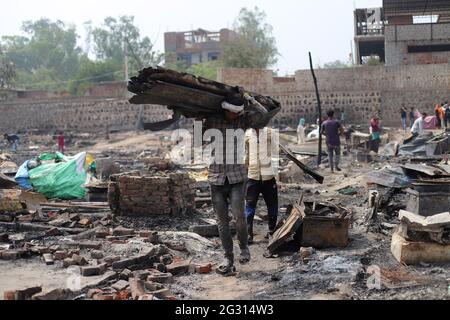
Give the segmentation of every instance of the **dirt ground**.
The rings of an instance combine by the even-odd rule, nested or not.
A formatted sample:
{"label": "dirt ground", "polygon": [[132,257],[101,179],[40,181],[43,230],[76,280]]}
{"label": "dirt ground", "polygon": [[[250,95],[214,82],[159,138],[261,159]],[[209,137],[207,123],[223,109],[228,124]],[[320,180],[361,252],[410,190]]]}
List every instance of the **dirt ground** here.
{"label": "dirt ground", "polygon": [[[325,183],[321,185],[306,177],[295,183],[279,183],[280,207],[288,205],[303,193],[306,200],[319,201],[330,201],[350,209],[353,215],[348,247],[314,250],[307,264],[302,261],[295,246],[287,244],[275,258],[262,257],[269,242],[264,237],[267,231],[264,202],[260,199],[255,225],[256,231],[255,243],[250,247],[252,258],[250,263],[242,266],[237,264],[238,273],[236,277],[221,277],[213,272],[208,274],[192,274],[177,276],[174,283],[169,285],[171,292],[179,299],[307,299],[345,300],[353,299],[450,299],[450,269],[448,264],[423,264],[416,266],[405,266],[398,263],[389,251],[393,229],[387,229],[382,232],[368,232],[364,219],[367,212],[368,188],[363,175],[397,160],[378,158],[369,163],[358,163],[351,154],[342,158],[342,172],[331,174],[325,163],[318,171],[325,176]],[[67,147],[67,154],[74,154],[80,151],[87,151],[96,157],[108,155],[114,158],[124,170],[144,167],[136,158],[144,151],[153,154],[164,155],[170,145],[169,133],[148,133],[124,132],[110,134],[109,141],[102,135],[74,135]],[[68,272],[58,265],[46,266],[38,257],[13,261],[0,261],[0,300],[4,291],[41,284],[45,289],[64,288],[68,285]],[[151,217],[139,219],[121,218],[117,222],[124,226],[139,229],[156,230],[162,233],[169,232],[166,237],[178,237],[175,232],[188,232],[189,226],[198,224],[204,219],[216,219],[210,205],[205,205],[195,213],[181,217],[168,219]],[[222,255],[218,238],[198,239],[185,235],[184,241],[189,250],[184,253],[173,253],[185,259],[200,263],[220,263]],[[40,153],[55,150],[54,141],[49,136],[30,136],[19,148],[19,152],[12,157],[17,164]],[[144,249],[145,243],[133,242],[122,245],[110,245],[105,250],[123,256],[129,256]],[[357,194],[343,195],[337,191],[351,186]],[[387,214],[386,222],[393,224],[399,223],[395,216]],[[305,149],[314,150],[317,144],[311,143]],[[393,198],[401,207],[403,198]],[[88,278],[94,283],[103,276]],[[292,140],[287,134],[284,140],[287,144]],[[315,158],[305,160],[313,163]],[[235,253],[240,252],[236,245]]]}

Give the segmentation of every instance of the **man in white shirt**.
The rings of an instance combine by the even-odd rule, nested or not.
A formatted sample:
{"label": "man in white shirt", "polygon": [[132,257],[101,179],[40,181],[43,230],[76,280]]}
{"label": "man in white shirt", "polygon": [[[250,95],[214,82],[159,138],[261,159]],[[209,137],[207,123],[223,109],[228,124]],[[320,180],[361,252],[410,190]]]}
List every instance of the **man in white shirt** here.
{"label": "man in white shirt", "polygon": [[415,120],[415,121],[411,129],[411,132],[414,137],[423,134],[424,130],[424,120],[427,116],[427,114],[423,112],[422,116]]}
{"label": "man in white shirt", "polygon": [[306,142],[305,129],[305,119],[303,118],[301,118],[298,125],[297,129],[298,145],[301,145],[305,143]]}
{"label": "man in white shirt", "polygon": [[249,240],[249,244],[253,242],[253,222],[259,197],[261,193],[267,206],[268,215],[269,233],[265,236],[267,238],[274,233],[277,224],[278,210],[278,190],[275,171],[272,165],[272,131],[268,127],[260,130],[251,129],[247,130],[245,138],[246,154],[246,163],[248,167],[248,179],[246,187],[246,205],[245,210],[247,221]]}

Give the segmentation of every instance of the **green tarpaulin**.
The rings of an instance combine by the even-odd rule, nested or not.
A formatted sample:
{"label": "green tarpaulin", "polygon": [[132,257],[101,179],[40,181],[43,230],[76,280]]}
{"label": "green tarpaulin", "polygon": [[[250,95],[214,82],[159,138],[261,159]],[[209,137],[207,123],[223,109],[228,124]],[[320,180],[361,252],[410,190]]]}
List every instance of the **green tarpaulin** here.
{"label": "green tarpaulin", "polygon": [[[86,189],[81,186],[86,183],[87,174],[84,168],[86,153],[84,152],[72,157],[66,157],[54,156],[54,160],[60,158],[63,162],[43,164],[29,171],[30,183],[37,192],[42,194],[49,199],[56,198],[65,200],[76,199],[82,199],[85,195]],[[47,154],[44,158],[50,158]]]}

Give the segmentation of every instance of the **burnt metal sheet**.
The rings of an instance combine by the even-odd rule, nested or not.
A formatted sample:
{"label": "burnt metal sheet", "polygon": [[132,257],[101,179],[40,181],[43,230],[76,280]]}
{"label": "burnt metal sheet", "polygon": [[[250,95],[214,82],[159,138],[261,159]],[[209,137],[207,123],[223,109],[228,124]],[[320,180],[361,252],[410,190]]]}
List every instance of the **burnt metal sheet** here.
{"label": "burnt metal sheet", "polygon": [[348,244],[348,236],[351,218],[351,212],[343,207],[337,206],[331,203],[313,203],[311,202],[303,203],[303,195],[300,199],[295,205],[294,203],[290,216],[276,232],[268,247],[269,251],[273,253],[284,243],[293,236],[295,242],[304,247],[324,248],[339,247],[346,247]]}
{"label": "burnt metal sheet", "polygon": [[438,176],[450,176],[448,173],[439,168],[429,165],[415,164],[407,163],[407,164],[400,166],[405,170],[406,174],[411,173],[409,172],[415,173],[424,174],[431,177]]}
{"label": "burnt metal sheet", "polygon": [[381,170],[368,173],[365,177],[368,183],[372,183],[387,187],[396,188],[403,188],[407,187],[411,184],[412,180],[404,174],[403,170],[399,167],[397,168],[386,168]]}
{"label": "burnt metal sheet", "polygon": [[0,173],[0,188],[6,188],[4,189],[10,188],[14,188],[17,184],[15,180],[9,177],[2,173]]}
{"label": "burnt metal sheet", "polygon": [[2,173],[6,175],[14,176],[17,173],[18,167],[14,162],[8,161],[3,161],[5,162],[0,162],[0,173]]}
{"label": "burnt metal sheet", "polygon": [[293,161],[299,168],[312,177],[318,182],[322,185],[324,181],[324,177],[304,164],[295,157],[292,153],[292,152],[282,145],[280,144],[279,146],[281,150],[286,156],[289,160]]}
{"label": "burnt metal sheet", "polygon": [[398,153],[399,156],[425,156],[427,155],[426,142],[430,140],[433,136],[431,132],[425,132],[424,134],[416,137],[411,137],[410,139],[406,139],[403,144],[399,146]]}
{"label": "burnt metal sheet", "polygon": [[289,216],[279,229],[274,233],[271,241],[268,246],[268,250],[272,253],[276,252],[276,251],[282,244],[286,242],[286,240],[293,236],[300,226],[301,226],[302,222],[301,218],[304,210],[303,197],[303,193],[299,200],[293,207]]}

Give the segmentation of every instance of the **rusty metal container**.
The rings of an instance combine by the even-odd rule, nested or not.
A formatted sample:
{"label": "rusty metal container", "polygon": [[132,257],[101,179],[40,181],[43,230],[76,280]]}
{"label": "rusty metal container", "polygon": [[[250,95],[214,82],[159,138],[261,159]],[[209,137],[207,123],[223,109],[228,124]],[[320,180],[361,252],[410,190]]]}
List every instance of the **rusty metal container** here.
{"label": "rusty metal container", "polygon": [[350,212],[344,208],[328,204],[319,204],[305,203],[307,209],[302,214],[302,224],[297,232],[302,246],[307,247],[321,248],[340,247],[346,247],[348,244],[348,237],[350,225]]}
{"label": "rusty metal container", "polygon": [[436,183],[413,183],[413,187],[406,190],[410,197],[407,206],[407,211],[423,216],[430,216],[444,212],[450,211],[450,184]]}

